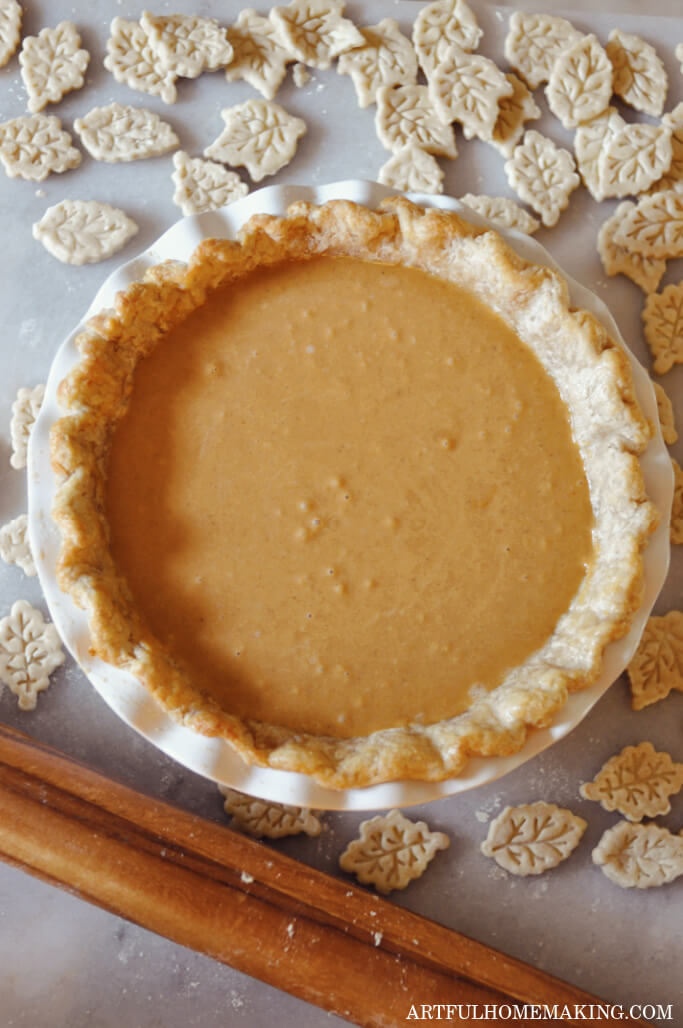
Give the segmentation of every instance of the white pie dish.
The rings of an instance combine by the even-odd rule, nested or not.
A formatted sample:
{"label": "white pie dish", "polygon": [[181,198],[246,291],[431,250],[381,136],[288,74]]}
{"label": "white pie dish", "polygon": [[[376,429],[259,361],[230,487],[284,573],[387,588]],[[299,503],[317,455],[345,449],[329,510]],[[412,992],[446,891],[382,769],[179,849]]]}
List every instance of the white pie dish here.
{"label": "white pie dish", "polygon": [[[525,747],[511,758],[473,758],[459,777],[436,783],[398,782],[341,791],[325,788],[302,774],[247,766],[225,740],[206,738],[176,723],[132,676],[90,657],[87,618],[57,586],[54,569],[59,548],[59,535],[50,515],[55,486],[49,460],[49,432],[60,413],[56,403],[56,387],[79,357],[73,342],[88,317],[111,304],[116,293],[142,276],[147,268],[169,258],[186,261],[203,237],[232,236],[253,213],[283,214],[291,201],[304,199],[316,203],[343,197],[371,207],[395,191],[371,183],[348,181],[321,187],[271,187],[254,192],[226,209],[181,220],[139,257],[116,270],[101,287],[87,312],[57,353],[48,381],[45,401],[33,431],[29,453],[29,534],[42,585],[52,617],[64,641],[98,692],[120,717],[168,755],[206,777],[262,798],[328,809],[372,809],[421,803],[486,783],[515,768],[571,730],[621,672],[630,659],[667,572],[669,555],[668,524],[673,488],[670,457],[658,432],[640,461],[648,493],[663,517],[645,552],[645,596],[628,635],[606,649],[601,676],[591,688],[572,695],[551,728],[532,731]],[[627,350],[610,315],[596,297],[562,273],[570,286],[573,304],[588,309]],[[650,419],[657,425],[656,400],[647,373],[630,355],[640,405]],[[535,242],[514,232],[501,233],[520,255],[535,263],[556,267],[547,252]],[[458,211],[477,225],[487,222],[448,197],[411,196],[420,203]]]}

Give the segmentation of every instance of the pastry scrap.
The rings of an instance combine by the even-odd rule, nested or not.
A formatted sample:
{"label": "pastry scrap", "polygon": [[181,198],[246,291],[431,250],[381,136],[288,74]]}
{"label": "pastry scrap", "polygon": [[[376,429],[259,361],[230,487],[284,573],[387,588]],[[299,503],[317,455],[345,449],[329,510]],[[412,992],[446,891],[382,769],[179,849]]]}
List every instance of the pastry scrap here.
{"label": "pastry scrap", "polygon": [[537,231],[540,226],[540,222],[509,198],[505,197],[492,197],[484,195],[465,194],[459,199],[466,205],[492,222],[497,229],[512,229],[530,235]]}
{"label": "pastry scrap", "polygon": [[683,470],[675,459],[672,459],[674,474],[675,484],[670,526],[670,538],[672,543],[678,545],[683,544]]}
{"label": "pastry scrap", "polygon": [[595,200],[601,202],[605,197],[600,171],[600,156],[613,135],[625,127],[626,123],[615,108],[609,106],[604,112],[577,128],[574,138],[574,151],[578,168],[584,183]]}
{"label": "pastry scrap", "polygon": [[661,617],[649,617],[637,650],[627,670],[631,688],[633,710],[639,710],[667,697],[672,690],[683,691],[683,613],[673,610]]}
{"label": "pastry scrap", "polygon": [[580,793],[583,798],[596,801],[607,811],[617,811],[632,822],[639,822],[645,817],[651,818],[668,813],[671,809],[670,796],[677,794],[683,787],[683,764],[674,762],[668,753],[656,751],[650,742],[644,742],[636,746],[628,746],[606,762],[593,780],[580,786]]}
{"label": "pastry scrap", "polygon": [[445,124],[456,120],[462,125],[465,138],[470,139],[474,136],[485,139],[491,138],[498,118],[500,101],[513,95],[514,87],[505,74],[488,58],[465,51],[452,43],[444,58],[429,76],[429,93],[438,116]]}
{"label": "pastry scrap", "polygon": [[359,827],[359,837],[351,842],[340,856],[339,863],[342,870],[355,875],[362,884],[374,885],[377,891],[385,895],[394,890],[403,889],[412,881],[420,877],[437,852],[447,848],[450,843],[448,836],[441,832],[432,832],[424,821],[414,822],[405,817],[397,808],[387,814],[362,822]]}
{"label": "pastry scrap", "polygon": [[173,158],[174,170],[172,177],[175,188],[172,201],[182,209],[184,216],[193,215],[217,209],[227,205],[248,194],[249,188],[236,173],[215,162],[198,158],[191,158],[185,151],[177,151]]}
{"label": "pastry scrap", "polygon": [[479,27],[475,15],[464,0],[438,0],[420,9],[414,23],[412,37],[420,66],[428,78],[436,68],[449,54],[452,44],[465,51],[475,51],[483,33]]}
{"label": "pastry scrap", "polygon": [[491,857],[504,869],[518,876],[537,875],[556,866],[568,857],[577,846],[587,826],[587,822],[570,811],[542,801],[531,804],[506,808],[490,824],[486,840],[481,845],[481,850],[484,855]]}
{"label": "pastry scrap", "polygon": [[19,471],[27,466],[27,450],[30,433],[43,402],[45,391],[45,387],[42,383],[32,388],[24,387],[19,388],[16,398],[12,405],[12,415],[10,425],[10,432],[12,443],[12,452],[10,458],[10,465]]}
{"label": "pastry scrap", "polygon": [[605,49],[613,68],[613,89],[615,94],[636,110],[658,117],[662,114],[668,87],[668,78],[663,65],[654,48],[639,36],[623,32],[619,29],[615,29],[610,32]]}
{"label": "pastry scrap", "polygon": [[674,190],[668,190],[643,197],[629,213],[615,232],[615,241],[630,250],[645,256],[666,259],[683,256],[683,196]]}
{"label": "pastry scrap", "polygon": [[4,67],[18,48],[21,36],[22,9],[17,0],[0,0],[0,67]]}
{"label": "pastry scrap", "polygon": [[164,103],[171,104],[177,100],[176,75],[168,69],[161,67],[146,31],[139,22],[116,17],[111,23],[109,38],[106,45],[107,52],[104,61],[104,66],[113,76],[117,82],[123,83],[131,88],[160,98]]}
{"label": "pastry scrap", "polygon": [[177,147],[179,140],[171,126],[156,114],[145,109],[114,103],[104,107],[94,108],[83,117],[74,121],[74,129],[79,135],[84,146],[94,159],[106,162],[126,162],[161,155]]}
{"label": "pastry scrap", "polygon": [[281,45],[297,60],[307,65],[322,69],[329,68],[333,59],[348,50],[364,44],[364,37],[350,20],[343,17],[345,0],[293,0],[287,7],[276,7],[271,10],[270,18],[277,31]]}
{"label": "pastry scrap", "polygon": [[598,174],[602,196],[621,198],[628,195],[635,195],[649,188],[668,171],[672,160],[672,130],[666,126],[635,123],[625,125],[612,133],[602,146],[598,159]]}
{"label": "pastry scrap", "polygon": [[313,838],[320,834],[322,826],[320,820],[307,808],[263,801],[227,787],[219,786],[219,790],[224,798],[224,811],[232,817],[232,826],[256,838],[266,838],[276,839],[303,833]]}
{"label": "pastry scrap", "polygon": [[177,14],[167,16],[155,15],[145,11],[140,18],[140,23],[148,38],[149,44],[164,69],[179,77],[196,78],[205,70],[215,70],[228,64],[233,57],[233,49],[227,37],[227,29],[220,26],[215,19],[191,15]]}
{"label": "pastry scrap", "polygon": [[652,383],[655,393],[661,430],[664,441],[667,445],[672,445],[678,440],[678,434],[675,425],[675,418],[673,405],[664,388],[658,383],[653,381]]}
{"label": "pastry scrap", "polygon": [[292,79],[296,88],[301,88],[309,82],[311,78],[311,74],[303,63],[297,62],[292,69]]}
{"label": "pastry scrap", "polygon": [[510,17],[508,33],[505,40],[504,49],[505,57],[516,71],[521,75],[531,88],[536,88],[549,79],[557,58],[572,45],[582,39],[583,35],[564,18],[545,14],[528,13],[516,11]]}
{"label": "pastry scrap", "polygon": [[[654,357],[653,369],[656,373],[662,375],[666,373],[676,364],[683,363],[683,281],[676,284],[667,285],[660,293],[653,292],[648,295],[642,314],[645,338]],[[615,237],[619,238],[617,230]]]}
{"label": "pastry scrap", "polygon": [[560,53],[553,65],[545,92],[549,107],[565,128],[574,128],[602,113],[608,106],[613,90],[612,80],[613,74],[611,62],[595,35],[591,34],[580,38]]}
{"label": "pastry scrap", "polygon": [[662,118],[662,125],[671,129],[672,159],[669,168],[662,178],[653,184],[648,191],[652,194],[672,189],[683,193],[683,103],[679,103],[674,109]]}
{"label": "pastry scrap", "polygon": [[386,17],[379,24],[360,29],[365,44],[342,54],[339,58],[337,68],[339,74],[349,75],[353,82],[360,107],[365,108],[375,102],[377,90],[383,86],[416,84],[417,78],[417,58],[412,44],[401,32],[397,21]]}
{"label": "pastry scrap", "polygon": [[53,115],[35,114],[21,116],[0,124],[0,159],[8,176],[33,181],[43,181],[50,173],[62,173],[79,165],[81,161],[81,154],[72,144],[70,133],[63,129],[59,118]]}
{"label": "pastry scrap", "polygon": [[498,109],[498,115],[490,136],[487,140],[505,157],[511,157],[525,130],[525,123],[530,120],[535,120],[541,116],[541,112],[535,102],[532,94],[522,80],[512,73],[507,73],[506,78],[512,87],[512,92],[509,96],[500,98]]}
{"label": "pastry scrap", "polygon": [[46,623],[40,611],[34,608],[26,601],[20,600],[13,604],[10,614],[0,620],[0,681],[7,685],[18,698],[18,705],[21,710],[27,711],[35,709],[39,692],[48,688],[50,674],[65,661],[65,657],[57,631],[51,623]]}
{"label": "pastry scrap", "polygon": [[556,224],[562,211],[567,207],[570,195],[580,184],[571,152],[558,147],[548,138],[533,130],[525,132],[522,143],[516,147],[511,158],[504,164],[507,180],[523,201],[529,204],[540,216],[546,228]]}
{"label": "pastry scrap", "polygon": [[44,28],[35,36],[24,37],[19,57],[22,78],[28,94],[28,109],[33,113],[39,112],[49,103],[57,103],[66,93],[82,88],[84,81],[84,73],[89,63],[90,55],[86,50],[80,48],[81,38],[72,22],[62,21],[54,28]]}
{"label": "pastry scrap", "polygon": [[108,204],[97,201],[83,201],[66,199],[49,208],[40,221],[33,225],[33,237],[42,243],[49,253],[61,262],[79,266],[88,263],[94,263],[108,258],[120,250],[138,230],[137,225],[120,210]]}
{"label": "pastry scrap", "polygon": [[275,174],[292,160],[296,152],[298,140],[306,131],[306,124],[302,119],[292,116],[283,108],[272,101],[262,100],[250,100],[233,107],[223,109],[221,113],[225,126],[219,137],[203,151],[206,156],[234,166],[245,166],[254,182],[258,182],[267,176]]}
{"label": "pastry scrap", "polygon": [[622,821],[605,832],[592,853],[592,860],[612,882],[624,888],[647,888],[668,884],[683,874],[683,836],[678,836],[653,823],[645,825]]}
{"label": "pastry scrap", "polygon": [[36,569],[29,543],[27,531],[28,519],[26,514],[22,514],[0,528],[0,558],[7,563],[15,565],[21,568],[27,576],[32,577],[36,575]]}
{"label": "pastry scrap", "polygon": [[390,157],[378,172],[378,181],[390,187],[406,192],[437,194],[442,192],[444,173],[434,156],[415,144],[409,143]]}
{"label": "pastry scrap", "polygon": [[603,267],[609,276],[623,274],[629,278],[647,294],[656,290],[666,270],[666,261],[662,259],[644,257],[638,253],[630,251],[614,241],[614,234],[625,217],[636,205],[627,200],[618,206],[610,218],[603,223],[599,232],[597,246]]}
{"label": "pastry scrap", "polygon": [[231,82],[241,79],[256,89],[267,99],[273,99],[286,73],[287,64],[295,60],[279,41],[279,35],[272,21],[267,17],[263,17],[251,9],[244,9],[240,13],[236,22],[228,31],[228,37],[233,49],[233,60],[225,69],[226,80]]}
{"label": "pastry scrap", "polygon": [[377,92],[377,109],[375,122],[378,138],[385,148],[395,153],[412,143],[432,154],[455,158],[457,151],[453,129],[439,118],[427,87],[422,85],[408,85],[395,87],[381,87]]}

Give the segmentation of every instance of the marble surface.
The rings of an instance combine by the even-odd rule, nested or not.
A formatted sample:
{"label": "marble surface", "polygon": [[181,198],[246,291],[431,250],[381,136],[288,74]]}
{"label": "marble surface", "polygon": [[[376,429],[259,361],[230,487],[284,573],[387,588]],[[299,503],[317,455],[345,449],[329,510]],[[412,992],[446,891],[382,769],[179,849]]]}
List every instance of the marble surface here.
{"label": "marble surface", "polygon": [[[680,954],[683,950],[683,880],[661,890],[623,893],[590,864],[590,850],[616,818],[578,796],[578,787],[621,747],[646,739],[683,760],[683,694],[636,714],[631,710],[625,680],[620,680],[570,736],[504,779],[471,793],[433,803],[413,812],[452,837],[450,850],[437,856],[428,874],[393,901],[527,961],[604,998],[624,1003],[677,1003],[676,1024],[683,1024]],[[315,1026],[338,1020],[230,969],[127,923],[5,865],[0,865],[0,1027],[73,1028],[216,1026]],[[4,314],[0,345],[0,523],[26,509],[24,476],[9,468],[9,409],[17,388],[43,380],[55,349],[114,265],[148,245],[180,215],[171,202],[170,156],[123,166],[97,165],[86,156],[80,168],[39,185],[0,177],[3,245],[0,261],[0,309]],[[83,760],[124,783],[220,822],[225,819],[216,787],[172,762],[126,728],[97,696],[71,660],[55,676],[34,713],[21,713],[7,688],[0,694],[0,719]],[[77,23],[92,57],[86,88],[53,108],[67,126],[93,106],[117,100],[149,107],[173,123],[184,148],[196,155],[219,133],[219,109],[253,95],[243,84],[226,85],[220,74],[181,84],[179,103],[170,107],[113,82],[101,65],[111,13],[137,18],[144,4],[46,0],[28,5],[24,29],[30,33],[69,17]],[[311,82],[298,92],[288,80],[277,100],[309,120],[309,129],[295,161],[275,180],[320,182],[349,177],[375,177],[386,156],[373,136],[371,111],[357,112],[350,82],[331,72],[314,72]],[[536,881],[512,878],[478,853],[489,822],[505,805],[542,798],[568,807],[588,820],[587,834],[573,858]],[[31,238],[30,227],[50,204],[65,197],[100,198],[123,207],[139,224],[140,232],[114,261],[78,269],[59,265]],[[582,189],[555,229],[537,236],[567,270],[606,300],[635,353],[649,364],[640,329],[641,294],[630,282],[605,278],[593,246],[598,227],[613,205],[596,206]],[[643,16],[640,2],[601,2],[599,15],[583,0],[572,16],[580,28],[597,31],[602,40],[616,23],[642,32],[658,46],[671,76],[669,107],[683,99],[683,83],[672,50],[683,37],[683,23]],[[482,143],[463,143],[457,162],[446,162],[446,192],[508,192],[500,160]],[[338,855],[357,829],[361,814],[327,815],[321,837],[283,840],[278,849],[335,875]],[[16,568],[0,565],[0,615],[19,597],[42,606],[38,584]],[[392,15],[407,29],[417,7],[411,0],[369,0],[348,8],[364,24]],[[16,58],[0,73],[0,121],[24,112],[25,100]],[[234,0],[176,0],[151,6],[163,12],[200,10],[230,23],[241,6]],[[500,59],[506,19],[484,3],[474,3],[486,32],[482,50]],[[680,605],[683,562],[678,551],[657,611]],[[679,408],[679,428],[683,428],[683,368],[678,367],[662,381]],[[681,0],[652,0],[648,14],[679,14]],[[677,831],[683,826],[683,794],[661,823]],[[681,279],[680,261],[669,269],[665,283]],[[560,143],[571,138],[554,123],[551,133]],[[630,10],[635,18],[623,20],[605,11]],[[681,441],[671,451],[683,461]],[[547,0],[536,9],[561,6]]]}

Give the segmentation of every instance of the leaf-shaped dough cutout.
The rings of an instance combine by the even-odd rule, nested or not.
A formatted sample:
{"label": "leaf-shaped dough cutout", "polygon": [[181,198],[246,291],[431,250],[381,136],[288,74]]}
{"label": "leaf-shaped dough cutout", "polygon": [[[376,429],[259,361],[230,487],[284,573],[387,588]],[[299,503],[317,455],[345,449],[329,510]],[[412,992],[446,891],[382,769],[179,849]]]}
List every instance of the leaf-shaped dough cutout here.
{"label": "leaf-shaped dough cutout", "polygon": [[420,9],[414,23],[412,38],[420,65],[428,78],[438,65],[448,57],[452,44],[465,51],[475,51],[483,34],[472,11],[464,0],[438,0]]}
{"label": "leaf-shaped dough cutout", "polygon": [[582,38],[582,34],[572,26],[570,22],[561,17],[545,14],[516,11],[510,17],[509,28],[504,45],[505,57],[533,90],[549,79],[554,64],[558,56],[571,45]]}
{"label": "leaf-shaped dough cutout", "polygon": [[27,450],[30,433],[44,399],[45,387],[42,383],[32,388],[24,387],[19,388],[16,398],[12,405],[12,413],[10,425],[10,432],[12,443],[12,452],[10,458],[10,463],[13,468],[20,470],[26,467],[27,459]]}
{"label": "leaf-shaped dough cutout", "polygon": [[37,695],[48,687],[50,674],[65,661],[65,657],[57,631],[51,623],[46,623],[40,611],[32,607],[28,602],[21,600],[13,604],[10,614],[0,620],[0,681],[7,685],[18,698],[19,708],[26,711],[36,709]]}
{"label": "leaf-shaped dough cutout", "polygon": [[646,256],[667,259],[683,256],[683,196],[672,189],[641,198],[629,213],[615,232],[615,241],[629,250]]}
{"label": "leaf-shaped dough cutout", "polygon": [[604,112],[577,128],[574,138],[574,150],[578,168],[584,183],[595,200],[601,202],[605,196],[600,174],[600,156],[604,148],[612,136],[627,124],[614,107],[608,107]]}
{"label": "leaf-shaped dough cutout", "polygon": [[598,157],[598,172],[603,196],[621,198],[628,195],[635,195],[647,189],[663,175],[670,167],[672,156],[671,129],[665,126],[635,123],[625,125],[606,140]]}
{"label": "leaf-shaped dough cutout", "polygon": [[266,837],[274,839],[304,833],[312,837],[319,836],[321,829],[321,822],[309,808],[264,801],[247,795],[230,788],[219,786],[219,790],[224,798],[224,811],[232,817],[232,826],[256,838]]}
{"label": "leaf-shaped dough cutout", "polygon": [[277,30],[269,18],[263,17],[251,9],[245,9],[240,12],[236,23],[228,31],[228,38],[233,48],[233,59],[226,69],[225,76],[227,81],[243,80],[256,89],[267,99],[273,99],[285,75],[288,62],[294,61],[294,57],[280,44]]}
{"label": "leaf-shaped dough cutout", "polygon": [[0,67],[4,66],[10,59],[19,45],[21,33],[22,9],[17,0],[0,0]]}
{"label": "leaf-shaped dough cutout", "polygon": [[579,843],[587,824],[582,818],[575,816],[571,811],[540,801],[532,804],[506,808],[490,824],[487,838],[481,845],[482,852],[495,860],[501,867],[518,876],[536,875],[556,866],[570,855]]}
{"label": "leaf-shaped dough cutout", "polygon": [[51,255],[62,262],[78,266],[106,259],[121,249],[137,230],[137,225],[120,210],[107,204],[96,201],[64,200],[48,209],[41,220],[33,226],[33,236],[42,243]]}
{"label": "leaf-shaped dough cutout", "polygon": [[683,691],[683,613],[674,610],[661,617],[650,617],[647,623],[637,650],[627,669],[631,689],[633,710],[639,710],[664,698],[673,690]]}
{"label": "leaf-shaped dough cutout", "polygon": [[21,568],[27,576],[32,577],[37,574],[28,538],[28,519],[26,514],[22,514],[0,528],[0,558],[8,564],[13,564]]}
{"label": "leaf-shaped dough cutout", "polygon": [[277,31],[280,43],[295,59],[307,65],[322,69],[329,68],[333,59],[342,53],[364,43],[363,37],[352,21],[341,16],[346,4],[341,0],[293,0],[287,7],[276,7],[271,10],[270,18]]}
{"label": "leaf-shaped dough cutout", "polygon": [[242,104],[222,110],[221,115],[225,124],[223,132],[204,152],[206,156],[234,166],[245,166],[254,182],[274,174],[291,161],[296,151],[298,139],[306,132],[306,124],[302,119],[292,116],[281,106],[271,101],[261,100],[250,100]]}
{"label": "leaf-shaped dough cutout", "polygon": [[383,86],[414,84],[417,79],[417,59],[412,44],[401,32],[397,20],[386,18],[376,25],[360,29],[365,41],[364,45],[343,53],[339,58],[337,68],[339,74],[349,75],[353,81],[360,107],[364,108],[375,102],[377,90]]}
{"label": "leaf-shaped dough cutout", "polygon": [[676,460],[672,458],[672,462],[674,473],[674,495],[670,526],[670,538],[672,543],[678,545],[683,544],[683,471]]}
{"label": "leaf-shaped dough cutout", "polygon": [[449,839],[444,833],[431,831],[424,821],[414,822],[404,817],[398,809],[360,823],[359,829],[360,835],[347,846],[339,860],[339,865],[344,871],[354,874],[362,884],[373,884],[379,893],[386,894],[396,889],[403,889],[412,881],[421,876],[437,851],[449,848]]}
{"label": "leaf-shaped dough cutout", "polygon": [[662,125],[672,129],[672,157],[670,165],[666,173],[656,182],[650,188],[648,192],[652,194],[672,189],[679,192],[683,192],[683,103],[679,103],[674,109],[662,118]]}
{"label": "leaf-shaped dough cutout", "polygon": [[664,374],[670,370],[673,365],[683,363],[683,282],[669,285],[660,293],[650,293],[642,313],[645,337],[654,357],[654,369],[657,374]]}
{"label": "leaf-shaped dough cutout", "polygon": [[53,115],[36,114],[17,117],[0,125],[0,159],[8,176],[34,181],[43,181],[50,173],[62,173],[79,165],[81,161],[81,154],[72,144],[71,135],[62,128],[60,119]]}
{"label": "leaf-shaped dough cutout", "polygon": [[610,32],[605,50],[613,66],[613,83],[614,93],[636,110],[658,117],[662,114],[668,86],[668,78],[663,65],[654,48],[638,36],[615,29]]}
{"label": "leaf-shaped dough cutout", "polygon": [[171,126],[156,114],[143,108],[123,105],[115,102],[105,107],[94,108],[82,118],[75,120],[74,127],[85,147],[94,159],[106,162],[126,162],[161,155],[178,146],[179,140]]}
{"label": "leaf-shaped dough cutout", "polygon": [[161,66],[150,44],[149,38],[143,27],[137,22],[117,17],[111,22],[109,38],[106,45],[107,52],[103,62],[106,69],[110,71],[116,81],[126,84],[131,88],[155,96],[159,96],[167,104],[174,103],[178,97],[175,85],[176,75]]}
{"label": "leaf-shaped dough cutout", "polygon": [[658,413],[662,435],[665,443],[670,446],[674,444],[678,439],[678,435],[675,423],[675,415],[673,405],[668,395],[662,386],[658,383],[653,381],[652,384],[654,388],[657,404]]}
{"label": "leaf-shaped dough cutout", "polygon": [[429,92],[438,116],[446,124],[456,120],[461,123],[465,137],[470,140],[473,136],[490,139],[499,114],[499,103],[503,98],[512,96],[514,88],[504,73],[489,59],[477,54],[471,54],[452,44],[446,57],[434,70],[429,78]]}
{"label": "leaf-shaped dough cutout", "polygon": [[426,86],[418,85],[392,87],[381,87],[377,93],[377,110],[375,122],[377,134],[383,146],[395,153],[411,143],[431,153],[453,158],[458,155],[452,126],[443,123],[437,114]]}
{"label": "leaf-shaped dough cutout", "polygon": [[605,832],[592,853],[592,860],[612,882],[624,888],[648,888],[670,883],[683,874],[683,837],[674,835],[666,829],[652,823],[645,825],[622,821]]}
{"label": "leaf-shaped dough cutout", "polygon": [[573,128],[595,117],[607,108],[612,94],[612,66],[610,60],[594,34],[581,38],[560,53],[553,66],[545,93],[550,109],[559,119],[565,128]]}
{"label": "leaf-shaped dough cutout", "polygon": [[383,165],[378,174],[378,181],[390,187],[407,192],[437,194],[443,192],[443,171],[434,157],[414,144],[409,144],[396,153]]}
{"label": "leaf-shaped dough cutout", "polygon": [[617,811],[633,822],[640,821],[645,817],[651,818],[668,813],[672,809],[669,797],[679,792],[683,786],[683,764],[674,762],[668,753],[656,751],[650,742],[643,742],[636,746],[628,746],[604,764],[592,782],[582,784],[579,792],[583,798],[596,801],[607,811]]}
{"label": "leaf-shaped dough cutout", "polygon": [[139,21],[147,35],[152,49],[165,69],[180,77],[196,78],[205,70],[215,70],[228,64],[233,57],[233,49],[227,37],[227,29],[220,26],[215,19],[191,15],[176,14],[168,16],[154,15],[144,11]]}
{"label": "leaf-shaped dough cutout", "polygon": [[644,293],[650,293],[657,289],[660,281],[666,270],[666,260],[646,257],[628,250],[614,241],[614,235],[618,227],[626,216],[636,205],[627,201],[618,205],[612,216],[602,224],[598,237],[597,248],[604,269],[609,276],[624,274],[643,289]]}
{"label": "leaf-shaped dough cutout", "polygon": [[496,228],[505,229],[514,229],[530,236],[540,228],[540,222],[509,198],[505,197],[492,197],[484,195],[465,194],[460,198],[463,203],[492,222]]}
{"label": "leaf-shaped dough cutout", "polygon": [[66,93],[82,88],[84,81],[84,73],[89,62],[89,53],[80,47],[81,41],[78,31],[71,22],[62,21],[54,28],[44,28],[35,36],[28,36],[24,38],[19,56],[21,75],[29,97],[28,110],[36,114],[49,103],[59,102]]}
{"label": "leaf-shaped dough cutout", "polygon": [[511,159],[505,163],[505,171],[510,184],[524,202],[528,203],[541,217],[544,225],[552,227],[568,204],[570,194],[580,183],[571,153],[558,147],[548,138],[531,129],[526,132],[522,142],[515,150]]}
{"label": "leaf-shaped dough cutout", "polygon": [[248,193],[248,187],[235,172],[230,171],[220,164],[199,158],[191,158],[185,151],[179,151],[173,156],[174,170],[172,177],[175,187],[173,202],[181,208],[184,215],[192,215],[218,209],[239,199]]}
{"label": "leaf-shaped dough cutout", "polygon": [[534,120],[541,117],[541,110],[536,104],[532,94],[522,80],[512,73],[507,73],[506,78],[512,87],[512,92],[509,96],[500,98],[498,106],[498,115],[488,141],[501,153],[506,157],[511,157],[525,130],[525,123],[530,120]]}

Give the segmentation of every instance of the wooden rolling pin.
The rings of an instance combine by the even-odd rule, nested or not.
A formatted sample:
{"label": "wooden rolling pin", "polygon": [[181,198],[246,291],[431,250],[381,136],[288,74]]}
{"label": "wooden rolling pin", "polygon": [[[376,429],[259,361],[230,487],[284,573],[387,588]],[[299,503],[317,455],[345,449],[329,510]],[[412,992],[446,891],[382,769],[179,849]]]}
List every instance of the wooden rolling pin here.
{"label": "wooden rolling pin", "polygon": [[[0,726],[0,856],[7,862],[181,944],[188,946],[357,1024],[371,1028],[409,1024],[412,1004],[419,1013],[423,1003],[460,1005],[460,1017],[451,1017],[451,1023],[476,1026],[483,1022],[467,1013],[467,1005],[521,1004],[597,1005],[597,999],[536,969],[349,884],[315,870],[238,833],[148,797],[107,778],[12,729]],[[584,1026],[590,1022],[580,1016],[561,1023]],[[619,1020],[618,1025],[647,1025],[643,1020]]]}

